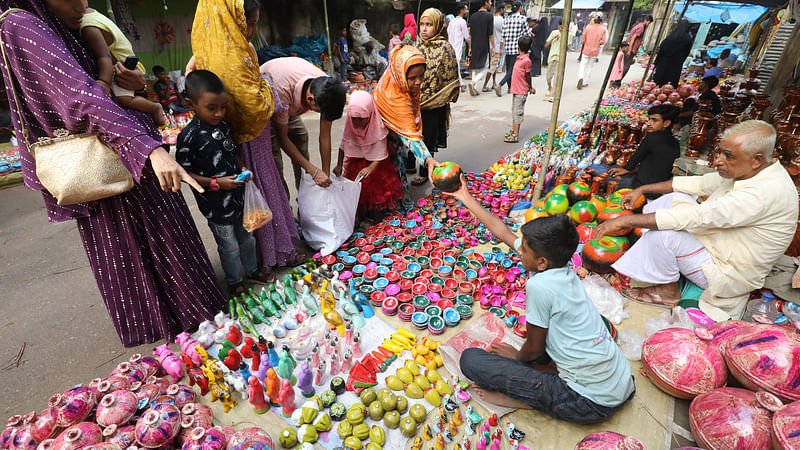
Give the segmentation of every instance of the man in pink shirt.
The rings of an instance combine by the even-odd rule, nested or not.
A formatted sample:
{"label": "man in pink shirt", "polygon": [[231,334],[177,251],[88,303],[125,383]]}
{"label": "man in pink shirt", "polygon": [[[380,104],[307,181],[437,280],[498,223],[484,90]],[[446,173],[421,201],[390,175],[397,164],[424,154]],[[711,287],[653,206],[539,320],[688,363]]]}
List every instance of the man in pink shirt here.
{"label": "man in pink shirt", "polygon": [[588,85],[588,80],[591,74],[592,67],[598,59],[600,47],[605,44],[607,33],[605,28],[601,25],[602,21],[602,17],[598,16],[593,19],[591,24],[584,29],[582,36],[582,49],[581,62],[579,67],[577,88],[580,89]]}
{"label": "man in pink shirt", "polygon": [[[315,182],[324,188],[332,184],[329,178],[331,158],[331,133],[332,121],[339,119],[342,115],[346,98],[346,91],[341,81],[328,76],[321,70],[306,60],[295,57],[284,57],[270,60],[261,66],[261,74],[269,76],[284,108],[289,109],[274,113],[272,119],[272,150],[278,170],[288,194],[288,189],[283,172],[283,161],[280,148],[292,159],[296,187],[299,187],[302,168],[311,175]],[[301,116],[311,110],[320,113],[319,144],[322,167],[318,168],[310,163],[308,149],[308,133]]]}

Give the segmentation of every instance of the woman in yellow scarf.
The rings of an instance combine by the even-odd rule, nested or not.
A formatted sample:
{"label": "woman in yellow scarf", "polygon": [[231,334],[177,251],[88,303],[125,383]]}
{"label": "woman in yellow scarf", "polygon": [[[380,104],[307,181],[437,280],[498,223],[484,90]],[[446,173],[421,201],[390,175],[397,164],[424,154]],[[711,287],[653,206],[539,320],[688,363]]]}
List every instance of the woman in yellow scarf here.
{"label": "woman in yellow scarf", "polygon": [[[426,165],[430,171],[438,164],[428,150],[423,139],[420,103],[421,88],[426,68],[425,58],[416,47],[409,45],[399,45],[392,50],[387,68],[373,93],[373,98],[383,121],[390,130],[388,141],[393,144],[396,150],[393,156],[399,170],[400,177],[407,192],[406,167],[404,155],[413,155],[420,165]],[[406,192],[405,206],[409,206],[409,198]]]}
{"label": "woman in yellow scarf", "polygon": [[272,266],[284,266],[295,263],[299,259],[296,248],[299,244],[299,237],[291,209],[272,155],[270,119],[276,109],[282,110],[279,99],[266,77],[262,79],[255,50],[249,42],[255,34],[261,6],[258,0],[199,0],[192,28],[193,61],[188,65],[215,73],[224,82],[228,96],[226,120],[232,127],[237,140],[241,145],[241,157],[246,167],[253,172],[253,181],[260,190],[273,212],[273,219],[271,223],[254,231],[262,270],[269,271]]}
{"label": "woman in yellow scarf", "polygon": [[[459,91],[458,64],[455,53],[445,35],[445,18],[443,13],[435,8],[427,8],[421,16],[419,23],[419,38],[416,42],[416,46],[426,59],[426,69],[421,88],[421,107],[422,133],[427,147],[431,154],[435,154],[439,148],[446,148],[450,114],[450,104],[458,101]],[[428,176],[427,169],[424,165],[419,167],[419,176],[411,182],[416,185],[424,184]]]}

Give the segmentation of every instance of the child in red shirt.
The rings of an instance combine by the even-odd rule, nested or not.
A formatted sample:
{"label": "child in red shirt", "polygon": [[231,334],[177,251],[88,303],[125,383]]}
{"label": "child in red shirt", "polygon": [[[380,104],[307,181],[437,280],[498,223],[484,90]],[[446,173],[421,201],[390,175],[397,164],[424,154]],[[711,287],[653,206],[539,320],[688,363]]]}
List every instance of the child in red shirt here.
{"label": "child in red shirt", "polygon": [[532,81],[530,71],[532,65],[529,54],[532,43],[531,36],[524,35],[519,38],[518,44],[519,50],[519,54],[514,65],[512,73],[510,90],[512,94],[512,130],[505,137],[504,142],[509,143],[518,143],[520,126],[524,119],[524,109],[528,94],[535,94],[536,92],[532,85]]}

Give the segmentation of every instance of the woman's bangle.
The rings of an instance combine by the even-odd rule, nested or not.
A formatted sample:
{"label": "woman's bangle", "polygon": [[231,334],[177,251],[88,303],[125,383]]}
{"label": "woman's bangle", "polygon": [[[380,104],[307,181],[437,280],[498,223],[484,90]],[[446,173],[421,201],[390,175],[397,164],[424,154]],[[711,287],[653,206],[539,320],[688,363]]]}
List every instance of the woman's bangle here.
{"label": "woman's bangle", "polygon": [[319,171],[319,167],[318,169],[317,167],[313,175],[312,174],[312,179],[313,181],[316,177]]}

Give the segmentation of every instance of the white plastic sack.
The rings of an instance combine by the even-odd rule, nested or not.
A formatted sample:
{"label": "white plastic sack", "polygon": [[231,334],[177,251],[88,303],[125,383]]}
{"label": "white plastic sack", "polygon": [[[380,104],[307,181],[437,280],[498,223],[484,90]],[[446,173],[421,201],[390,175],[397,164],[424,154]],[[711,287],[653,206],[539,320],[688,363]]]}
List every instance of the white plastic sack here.
{"label": "white plastic sack", "polygon": [[662,312],[657,318],[647,318],[645,321],[645,331],[648,337],[661,330],[668,328],[677,328],[694,329],[697,325],[688,315],[686,311],[683,307],[677,306],[672,309],[672,312],[666,311]]}
{"label": "white plastic sack", "polygon": [[637,361],[641,359],[641,352],[645,338],[635,331],[628,329],[620,329],[618,337],[618,343],[623,353],[628,360]]}
{"label": "white plastic sack", "polygon": [[364,47],[368,42],[372,42],[373,46],[376,50],[381,50],[385,48],[383,44],[371,36],[366,27],[366,19],[356,19],[350,22],[350,34],[352,38],[354,47]]}
{"label": "white plastic sack", "polygon": [[323,256],[330,254],[336,250],[352,235],[355,223],[355,218],[362,184],[342,177],[331,177],[332,183],[328,188],[319,187],[313,180],[310,174],[304,173],[301,179],[298,194],[298,207],[301,225],[304,237],[309,246],[320,251]]}
{"label": "white plastic sack", "polygon": [[603,278],[596,274],[591,274],[582,280],[585,289],[588,295],[598,312],[617,326],[623,320],[631,316],[624,308],[628,300],[616,290]]}

